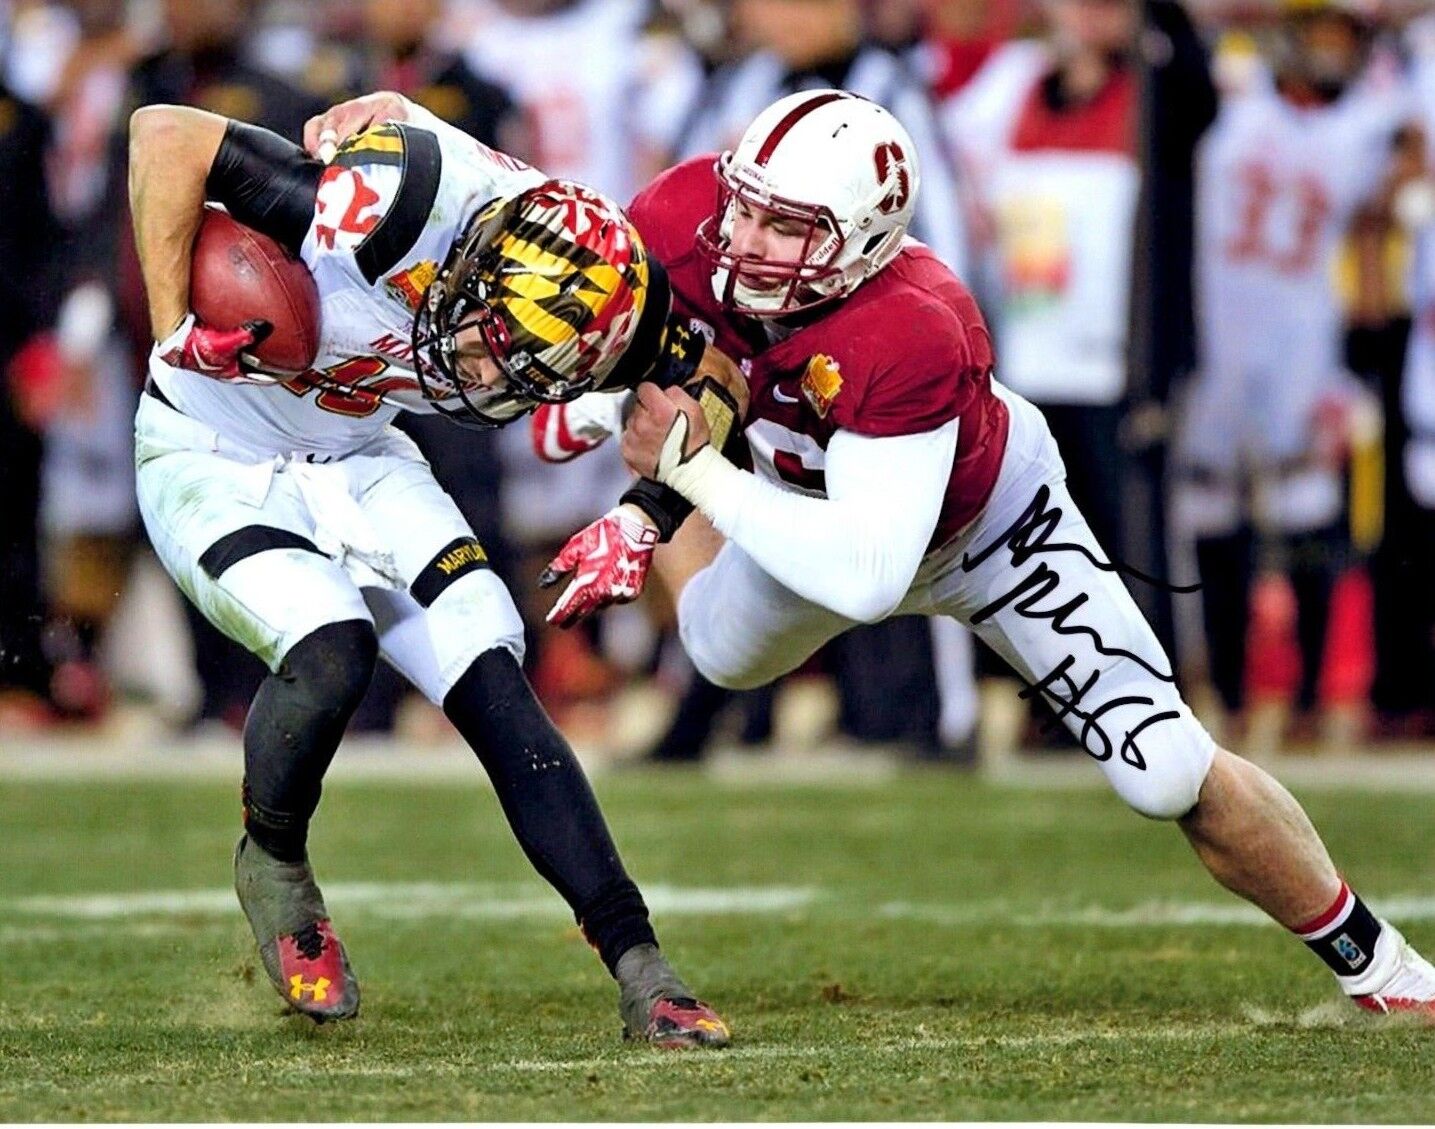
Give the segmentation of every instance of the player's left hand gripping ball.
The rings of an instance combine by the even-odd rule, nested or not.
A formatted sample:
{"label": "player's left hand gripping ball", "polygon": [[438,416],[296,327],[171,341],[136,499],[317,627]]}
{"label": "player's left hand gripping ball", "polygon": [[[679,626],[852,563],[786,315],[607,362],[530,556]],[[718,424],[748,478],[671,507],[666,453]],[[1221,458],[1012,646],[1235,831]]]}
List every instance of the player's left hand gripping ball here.
{"label": "player's left hand gripping ball", "polygon": [[632,601],[642,593],[659,532],[635,507],[624,505],[613,509],[572,537],[539,577],[539,587],[551,587],[571,572],[569,584],[546,617],[549,622],[564,628],[572,626],[605,607]]}

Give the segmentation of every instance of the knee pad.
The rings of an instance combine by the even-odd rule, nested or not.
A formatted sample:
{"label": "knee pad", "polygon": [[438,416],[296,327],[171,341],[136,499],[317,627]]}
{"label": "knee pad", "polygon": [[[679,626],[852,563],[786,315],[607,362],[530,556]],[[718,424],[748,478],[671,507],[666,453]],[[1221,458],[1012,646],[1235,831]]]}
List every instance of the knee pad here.
{"label": "knee pad", "polygon": [[697,671],[712,684],[727,690],[750,690],[764,685],[775,677],[760,660],[760,648],[735,646],[733,633],[718,621],[713,611],[718,602],[710,595],[705,598],[702,590],[710,578],[710,568],[692,577],[679,596],[676,607],[679,637],[684,650]]}
{"label": "knee pad", "polygon": [[752,670],[729,669],[714,661],[714,656],[703,651],[700,646],[695,646],[690,642],[686,633],[681,633],[684,648],[698,673],[714,685],[729,691],[744,691],[757,689],[771,680]]}
{"label": "knee pad", "polygon": [[265,680],[255,697],[245,724],[245,825],[263,848],[291,862],[303,859],[309,819],[319,800],[323,777],[348,722],[370,683],[379,648],[374,627],[367,619],[329,623],[305,636],[286,653],[277,671]]}
{"label": "knee pad", "polygon": [[358,705],[370,683],[378,656],[378,639],[373,624],[365,620],[350,620],[325,625],[306,636],[292,647],[281,662],[277,676],[291,685],[296,701],[300,705],[347,718]]}
{"label": "knee pad", "polygon": [[684,615],[682,601],[680,597],[678,621],[679,635],[684,650],[694,667],[703,678],[721,688],[734,691],[755,689],[771,680],[763,671],[737,661],[739,657],[729,648],[723,648],[715,637],[716,633],[702,628],[699,623],[701,616]]}
{"label": "knee pad", "polygon": [[1157,737],[1157,730],[1153,728],[1151,738],[1143,742],[1144,770],[1122,763],[1107,767],[1108,778],[1119,795],[1137,813],[1151,819],[1166,821],[1180,819],[1196,806],[1215,751],[1215,743],[1193,717],[1168,722],[1171,733]]}

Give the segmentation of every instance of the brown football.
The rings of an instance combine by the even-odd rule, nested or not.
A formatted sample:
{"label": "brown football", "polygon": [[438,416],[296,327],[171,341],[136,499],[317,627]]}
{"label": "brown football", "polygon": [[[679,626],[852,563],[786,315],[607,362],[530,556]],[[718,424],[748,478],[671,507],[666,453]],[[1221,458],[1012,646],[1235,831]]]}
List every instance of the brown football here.
{"label": "brown football", "polygon": [[319,295],[312,275],[301,261],[291,256],[273,239],[238,222],[225,211],[208,204],[193,248],[190,298],[191,308],[201,322],[219,328],[234,328],[257,317],[271,323],[274,331],[252,351],[265,368],[299,373],[311,367],[318,353],[321,321]]}

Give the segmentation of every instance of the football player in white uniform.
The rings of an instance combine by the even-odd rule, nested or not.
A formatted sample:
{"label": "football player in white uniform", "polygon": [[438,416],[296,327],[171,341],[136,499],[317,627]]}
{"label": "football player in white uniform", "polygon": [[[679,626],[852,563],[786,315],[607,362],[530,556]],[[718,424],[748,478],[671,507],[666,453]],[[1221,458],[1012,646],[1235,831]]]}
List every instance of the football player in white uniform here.
{"label": "football player in white uniform", "polygon": [[[707,325],[721,347],[744,362],[751,382],[746,428],[752,471],[726,458],[701,406],[681,390],[642,384],[621,444],[630,467],[667,485],[711,523],[690,522],[656,560],[667,589],[678,594],[679,629],[687,651],[706,678],[730,689],[755,687],[799,666],[818,647],[854,625],[902,614],[955,617],[983,638],[1052,706],[1126,802],[1146,817],[1177,822],[1211,875],[1301,937],[1361,1008],[1435,1013],[1435,970],[1347,887],[1301,807],[1274,778],[1215,744],[1180,697],[1169,660],[1067,491],[1065,468],[1045,420],[1032,405],[994,382],[991,341],[970,294],[927,248],[903,238],[919,183],[906,131],[882,108],[839,91],[792,94],[761,113],[733,151],[669,169],[633,201],[629,214],[654,255],[667,264],[678,311]],[[551,568],[573,576],[552,614],[567,623],[640,588],[652,545],[625,554],[611,515],[576,535]]]}
{"label": "football player in white uniform", "polygon": [[[620,987],[620,1009],[628,1036],[669,1045],[723,1044],[727,1028],[681,981],[660,954],[640,891],[627,875],[579,764],[537,702],[521,670],[524,632],[509,594],[488,568],[482,548],[409,439],[388,425],[399,407],[442,412],[475,425],[501,426],[535,407],[650,372],[682,334],[669,326],[667,282],[616,205],[577,184],[551,180],[393,95],[350,104],[346,114],[310,122],[318,144],[347,140],[327,164],[268,131],[186,107],[140,109],[131,120],[130,200],[155,340],[136,426],[137,491],[145,525],[168,572],[209,619],[270,666],[245,725],[244,833],[235,852],[236,888],[272,983],[292,1008],[321,1022],[356,1015],[360,993],[307,860],[307,833],[328,764],[380,654],[443,710],[478,755],[526,855],[560,893]],[[191,245],[207,198],[301,257],[315,278],[323,309],[319,356],[310,372],[281,376],[257,372],[248,355],[264,327],[221,330],[200,323],[188,308]],[[403,105],[407,123],[366,128],[374,105]]]}
{"label": "football player in white uniform", "polygon": [[1333,584],[1351,556],[1344,521],[1343,437],[1331,425],[1359,395],[1344,360],[1344,312],[1334,280],[1336,257],[1357,213],[1377,196],[1392,159],[1397,131],[1413,114],[1408,88],[1389,60],[1366,60],[1373,31],[1359,5],[1342,0],[1310,0],[1287,7],[1268,58],[1252,58],[1222,93],[1219,114],[1202,143],[1197,168],[1196,282],[1200,371],[1189,387],[1176,450],[1182,481],[1177,506],[1196,541],[1213,681],[1228,711],[1239,711],[1244,699],[1246,609],[1258,555],[1274,559],[1289,574],[1296,597],[1303,672],[1297,706],[1305,711],[1315,707]]}

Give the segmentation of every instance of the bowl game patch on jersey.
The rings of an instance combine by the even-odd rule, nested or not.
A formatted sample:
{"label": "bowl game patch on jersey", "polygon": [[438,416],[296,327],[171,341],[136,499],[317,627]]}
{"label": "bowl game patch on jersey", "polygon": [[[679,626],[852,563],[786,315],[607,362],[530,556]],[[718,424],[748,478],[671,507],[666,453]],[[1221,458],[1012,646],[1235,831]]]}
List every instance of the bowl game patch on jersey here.
{"label": "bowl game patch on jersey", "polygon": [[839,363],[833,357],[823,354],[811,357],[800,383],[800,389],[820,418],[825,418],[842,386],[842,380]]}
{"label": "bowl game patch on jersey", "polygon": [[436,260],[426,259],[411,267],[391,275],[385,279],[385,286],[391,296],[403,303],[411,309],[416,309],[423,295],[438,274],[438,264]]}

